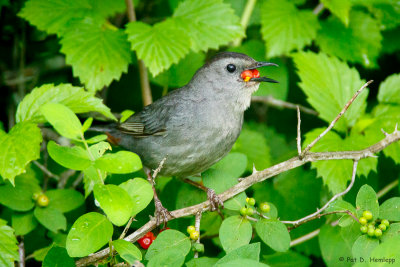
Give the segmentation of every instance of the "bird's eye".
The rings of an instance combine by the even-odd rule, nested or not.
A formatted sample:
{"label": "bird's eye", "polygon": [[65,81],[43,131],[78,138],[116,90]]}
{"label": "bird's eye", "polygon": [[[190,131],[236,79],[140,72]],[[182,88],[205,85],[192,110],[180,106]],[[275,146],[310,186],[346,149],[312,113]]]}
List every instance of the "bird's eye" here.
{"label": "bird's eye", "polygon": [[228,72],[232,73],[235,72],[236,68],[237,67],[233,64],[228,64],[226,68],[227,68]]}

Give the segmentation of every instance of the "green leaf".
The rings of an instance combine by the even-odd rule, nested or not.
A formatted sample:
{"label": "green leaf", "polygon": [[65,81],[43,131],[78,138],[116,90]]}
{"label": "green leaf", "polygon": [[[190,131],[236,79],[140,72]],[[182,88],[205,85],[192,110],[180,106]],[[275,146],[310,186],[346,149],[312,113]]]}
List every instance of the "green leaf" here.
{"label": "green leaf", "polygon": [[367,1],[362,2],[367,6],[370,11],[379,22],[380,26],[380,28],[385,30],[388,29],[392,29],[399,25],[400,23],[400,17],[399,19],[400,11],[400,5],[398,2],[389,0],[385,0],[381,1],[377,1],[371,5],[367,5],[371,2]]}
{"label": "green leaf", "polygon": [[268,265],[259,262],[254,260],[248,259],[238,259],[219,265],[221,267],[241,267],[245,266],[260,267],[268,267]]}
{"label": "green leaf", "polygon": [[125,110],[122,112],[121,113],[120,123],[123,123],[124,122],[135,113],[134,111],[130,110]]}
{"label": "green leaf", "polygon": [[102,23],[98,23],[90,19],[72,22],[60,41],[62,46],[61,50],[66,56],[66,62],[72,66],[74,76],[79,78],[86,86],[90,91],[100,90],[105,86],[109,86],[113,80],[118,80],[123,73],[127,72],[129,63],[131,62],[131,53],[129,49],[129,44],[123,31],[113,26],[107,22]]}
{"label": "green leaf", "polygon": [[[319,243],[323,259],[327,266],[338,266],[338,261],[340,257],[344,257],[344,259],[351,255],[351,248],[343,239],[340,233],[340,230],[345,228],[333,227],[329,225],[324,225],[321,229],[320,233],[318,236]],[[352,266],[351,262],[344,261],[340,262],[341,266]]]}
{"label": "green leaf", "polygon": [[83,125],[82,126],[82,132],[86,132],[90,127],[91,126],[93,121],[93,117],[90,117],[85,120]]}
{"label": "green leaf", "polygon": [[92,192],[95,185],[98,184],[103,184],[103,180],[105,176],[106,178],[106,172],[97,169],[93,166],[90,166],[90,167],[86,169],[83,171],[84,175],[84,179],[83,177],[84,182],[85,196],[86,197]]}
{"label": "green leaf", "polygon": [[15,231],[16,236],[17,235],[25,235],[29,233],[37,227],[38,223],[34,216],[33,212],[31,210],[30,212],[22,213],[13,213],[12,216],[12,226]]}
{"label": "green leaf", "polygon": [[42,141],[42,136],[39,128],[35,124],[27,122],[21,122],[23,123],[18,123],[12,128],[8,134],[0,130],[0,174],[4,179],[8,179],[13,185],[15,176],[25,172],[26,165],[31,161],[40,158],[40,144]]}
{"label": "green leaf", "polygon": [[153,192],[152,188],[150,184],[147,180],[140,178],[134,178],[136,179],[131,179],[119,185],[122,188],[126,191],[131,198],[133,204],[133,208],[131,216],[134,216],[144,209],[146,208],[153,198]]}
{"label": "green leaf", "polygon": [[292,266],[301,267],[309,267],[312,263],[312,261],[307,257],[306,257],[299,253],[292,251],[288,251],[283,253],[279,252],[271,255],[265,255],[263,256],[264,262],[265,262],[271,266],[276,267],[288,267]]}
{"label": "green leaf", "polygon": [[46,207],[42,208],[41,207],[37,207],[34,209],[34,213],[35,217],[39,222],[41,224],[46,228],[54,232],[56,232],[59,230],[66,230],[67,223],[66,218],[62,213],[62,212],[54,208],[50,207]]}
{"label": "green leaf", "polygon": [[[362,64],[367,67],[377,67],[377,59],[381,50],[381,42],[382,38],[378,22],[368,15],[360,11],[351,11],[350,22],[348,27],[342,24],[342,22],[337,19],[332,17],[321,23],[322,28],[318,33],[316,41],[321,46],[321,51],[333,56],[336,56],[343,60]],[[351,2],[349,1],[340,1],[343,2]]]}
{"label": "green leaf", "polygon": [[400,74],[393,74],[388,77],[381,83],[379,87],[378,98],[379,102],[383,103],[387,103],[400,104],[400,93],[399,95],[400,87]]}
{"label": "green leaf", "polygon": [[214,265],[218,260],[218,258],[211,258],[205,257],[201,257],[199,258],[194,258],[189,261],[185,263],[187,267],[213,267]]}
{"label": "green leaf", "polygon": [[65,213],[73,210],[84,204],[84,198],[78,191],[71,189],[59,189],[55,190],[50,190],[46,191],[46,195],[49,199],[49,207],[55,208],[63,213]]}
{"label": "green leaf", "polygon": [[[302,52],[294,55],[294,59],[301,81],[299,85],[306,95],[308,101],[319,113],[320,118],[330,123],[335,118],[364,82],[360,78],[359,74],[355,68],[349,68],[347,64],[334,57],[329,57],[323,53],[317,54],[310,52]],[[352,104],[346,112],[335,125],[335,130],[344,131],[349,127],[353,126],[358,118],[364,113],[366,106],[366,101],[368,94],[368,89],[365,89]]]}
{"label": "green leaf", "polygon": [[228,43],[236,38],[244,36],[244,31],[240,23],[239,18],[234,14],[234,10],[227,4],[220,0],[204,0],[202,1],[190,0],[182,1],[174,12],[173,19],[177,22],[179,27],[189,36],[191,43],[191,49],[196,52],[199,51],[206,51],[209,49],[218,49],[219,46],[228,44]]}
{"label": "green leaf", "polygon": [[253,94],[256,96],[272,96],[277,99],[286,100],[287,98],[289,86],[289,80],[287,64],[286,62],[279,58],[266,58],[266,51],[264,43],[260,40],[251,40],[244,42],[240,47],[232,47],[227,50],[235,52],[243,53],[253,58],[258,61],[269,61],[275,63],[279,65],[279,67],[267,67],[258,69],[260,72],[260,77],[265,76],[273,78],[275,80],[279,81],[279,83],[260,83],[259,89]]}
{"label": "green leaf", "polygon": [[223,171],[224,172],[228,173],[233,177],[239,178],[237,177],[239,177],[245,172],[247,164],[247,158],[244,154],[236,152],[231,152],[221,160],[212,166],[211,168]]}
{"label": "green leaf", "polygon": [[14,230],[5,223],[8,223],[4,220],[0,219],[0,266],[9,267],[14,267],[14,261],[15,261],[19,260],[19,256],[18,249],[17,240],[14,234]]}
{"label": "green leaf", "polygon": [[188,237],[182,233],[178,231],[170,229],[166,231],[161,232],[153,242],[149,248],[145,256],[145,260],[149,260],[148,266],[178,266],[182,265],[184,260],[186,256],[189,252],[191,247],[191,243]]}
{"label": "green leaf", "polygon": [[83,257],[88,255],[98,250],[109,241],[112,236],[113,232],[113,228],[112,224],[108,221],[106,217],[98,213],[92,212],[85,214],[78,218],[72,226],[68,234],[66,244],[66,248],[70,257]]}
{"label": "green leaf", "polygon": [[153,75],[155,76],[164,70],[170,67],[173,63],[177,63],[181,59],[189,52],[190,42],[189,38],[184,31],[183,33],[172,19],[167,20],[151,26],[142,22],[130,22],[127,26],[126,32],[128,35],[128,40],[131,44],[131,49],[137,52],[138,58],[142,59]]}
{"label": "green leaf", "polygon": [[112,184],[108,185],[96,184],[93,189],[95,198],[98,202],[110,221],[114,224],[118,226],[122,226],[128,221],[131,216],[133,207],[133,203],[131,198],[127,192],[122,188]]}
{"label": "green leaf", "polygon": [[233,147],[232,151],[237,152],[244,153],[247,157],[247,170],[252,171],[254,165],[257,170],[268,168],[267,167],[271,165],[270,150],[265,137],[264,137],[262,133],[253,130],[245,126],[241,132],[239,137]]}
{"label": "green leaf", "polygon": [[33,178],[17,177],[15,180],[15,187],[9,183],[0,186],[0,204],[1,204],[13,210],[18,211],[26,211],[31,210],[34,206],[34,202],[32,198],[34,192],[41,192],[41,189],[39,185],[37,180]]}
{"label": "green leaf", "polygon": [[352,256],[358,259],[361,258],[368,259],[370,255],[370,254],[374,249],[376,247],[379,245],[379,240],[375,238],[368,237],[367,235],[360,235],[354,243],[352,249]]}
{"label": "green leaf", "polygon": [[[202,180],[205,186],[214,190],[216,194],[219,194],[230,188],[238,183],[237,178],[228,173],[218,169],[211,168],[206,171],[202,173]],[[236,210],[240,210],[245,204],[246,194],[243,192],[228,201],[224,202],[224,207],[227,209]]]}
{"label": "green leaf", "polygon": [[198,204],[207,200],[207,196],[204,191],[200,190],[199,190],[193,186],[188,184],[183,184],[177,189],[176,198],[176,202],[175,209],[179,209],[188,207],[194,205]]}
{"label": "green leaf", "polygon": [[113,245],[115,249],[123,259],[127,261],[130,265],[134,265],[135,262],[139,260],[139,261],[142,260],[142,254],[140,250],[134,245],[126,240],[123,240],[119,239],[121,240],[116,240],[112,242]]}
{"label": "green leaf", "polygon": [[242,246],[233,250],[219,260],[218,261],[214,266],[216,267],[221,265],[222,264],[227,263],[234,260],[241,259],[250,259],[254,260],[258,262],[261,248],[259,241],[258,243],[255,243]]}
{"label": "green leaf", "polygon": [[379,212],[380,212],[379,205],[376,193],[372,187],[366,184],[359,189],[356,200],[356,204],[358,217],[362,215],[363,211],[367,210],[371,212],[373,216],[373,220],[374,220],[380,217]]}
{"label": "green leaf", "polygon": [[140,159],[138,155],[132,152],[128,151],[120,151],[116,153],[110,153],[106,154],[100,158],[95,161],[94,166],[99,169],[112,173],[124,174],[125,173],[131,173],[139,170],[143,167]]}
{"label": "green leaf", "polygon": [[280,252],[284,252],[288,250],[290,246],[290,236],[287,229],[285,225],[277,220],[272,220],[260,219],[255,226],[256,232],[263,242],[269,246],[276,251]]}
{"label": "green leaf", "polygon": [[384,231],[382,238],[381,236],[381,241],[384,242],[387,240],[391,239],[391,238],[400,236],[400,223],[392,223],[386,231],[385,233]]}
{"label": "green leaf", "polygon": [[70,257],[69,257],[67,252],[65,248],[61,247],[52,247],[48,252],[43,261],[43,263],[42,267],[55,267],[53,266],[62,267],[75,267],[75,261]]}
{"label": "green leaf", "polygon": [[384,219],[386,219],[392,221],[400,221],[400,197],[394,197],[385,201],[379,208],[379,218]]}
{"label": "green leaf", "polygon": [[[398,248],[400,247],[400,236],[398,236],[388,239],[383,243],[382,243],[374,249],[370,255],[371,259],[377,259],[377,261],[371,262],[370,266],[374,267],[379,266],[387,266],[394,263],[397,265],[398,264],[400,260],[400,256]],[[390,264],[388,261],[379,261],[379,259],[385,259],[390,260]]]}
{"label": "green leaf", "polygon": [[55,86],[52,84],[45,84],[32,90],[30,94],[26,95],[22,101],[18,106],[16,116],[16,121],[19,122],[27,120],[37,123],[42,123],[46,121],[44,117],[40,111],[40,107],[49,102],[58,103],[65,105],[75,113],[94,112],[98,112],[110,119],[117,120],[111,112],[109,108],[102,103],[102,100],[94,96],[94,92],[87,92],[81,87],[76,87],[69,84],[62,84]]}
{"label": "green leaf", "polygon": [[107,142],[99,142],[89,147],[89,151],[90,151],[94,159],[95,160],[96,160],[103,156],[104,153],[108,150],[112,150],[112,149],[111,145]]}
{"label": "green leaf", "polygon": [[92,163],[90,159],[86,150],[79,146],[69,147],[60,146],[51,140],[47,145],[47,149],[50,156],[53,160],[64,167],[71,169],[78,170],[83,170],[89,167]]}
{"label": "green leaf", "polygon": [[123,12],[125,9],[124,1],[120,0],[113,1],[103,0],[57,0],[30,0],[25,3],[25,5],[18,15],[27,20],[41,30],[43,30],[50,34],[52,33],[63,34],[65,30],[70,29],[69,21],[70,22],[75,19],[81,19],[85,17],[91,17],[99,21],[103,21],[107,17],[117,12]]}
{"label": "green leaf", "polygon": [[263,38],[266,42],[267,52],[267,58],[288,54],[293,50],[301,50],[304,46],[309,45],[316,36],[319,25],[317,18],[310,10],[298,10],[294,4],[285,0],[280,1],[268,0],[263,3],[261,21],[262,25],[261,32]]}
{"label": "green leaf", "polygon": [[349,22],[349,15],[352,4],[352,2],[350,1],[344,0],[346,1],[340,0],[322,0],[321,3],[331,12],[341,20],[344,24],[344,25],[348,26]]}
{"label": "green leaf", "polygon": [[92,144],[107,140],[107,135],[101,134],[102,135],[97,135],[86,140],[86,141],[88,144]]}
{"label": "green leaf", "polygon": [[34,259],[37,261],[43,261],[48,252],[53,246],[53,244],[49,245],[51,246],[44,247],[40,249],[35,250],[32,254]]}
{"label": "green leaf", "polygon": [[[311,166],[317,169],[318,176],[322,177],[324,182],[334,194],[342,191],[346,188],[347,182],[351,179],[352,173],[352,162],[349,160],[336,160],[334,161],[321,161],[313,162]],[[364,149],[372,144],[368,136],[352,131],[346,139],[342,139],[337,133],[330,131],[310,151],[317,152],[355,150]],[[378,160],[375,158],[369,158],[359,162],[357,172],[358,175],[363,175],[367,177],[371,171],[376,171]],[[324,128],[317,128],[306,134],[304,144],[303,142],[303,147],[312,142],[319,134],[323,132]]]}
{"label": "green leaf", "polygon": [[228,253],[235,249],[245,245],[249,244],[252,234],[252,227],[249,221],[241,216],[230,216],[222,222],[219,232],[219,236],[223,249]]}
{"label": "green leaf", "polygon": [[52,125],[59,134],[65,137],[72,139],[78,139],[83,133],[82,129],[82,125],[78,118],[72,110],[62,104],[56,103],[47,103],[40,108],[40,110],[45,117],[48,122]]}

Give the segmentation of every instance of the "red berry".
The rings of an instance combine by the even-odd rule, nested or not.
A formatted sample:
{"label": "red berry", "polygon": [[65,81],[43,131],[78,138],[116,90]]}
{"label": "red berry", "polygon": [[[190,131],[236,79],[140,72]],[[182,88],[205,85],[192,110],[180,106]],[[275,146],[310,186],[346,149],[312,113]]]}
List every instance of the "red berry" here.
{"label": "red berry", "polygon": [[258,70],[257,69],[253,69],[252,72],[253,78],[259,78],[260,76],[260,74]]}
{"label": "red berry", "polygon": [[144,249],[148,249],[151,244],[152,244],[153,240],[149,237],[143,237],[139,239],[138,242],[140,246]]}
{"label": "red berry", "polygon": [[247,82],[248,81],[252,78],[253,78],[253,74],[252,70],[246,70],[241,73],[241,77],[243,80]]}
{"label": "red berry", "polygon": [[152,232],[151,231],[147,233],[141,238],[146,238],[146,237],[151,239],[152,241],[156,239],[156,238]]}

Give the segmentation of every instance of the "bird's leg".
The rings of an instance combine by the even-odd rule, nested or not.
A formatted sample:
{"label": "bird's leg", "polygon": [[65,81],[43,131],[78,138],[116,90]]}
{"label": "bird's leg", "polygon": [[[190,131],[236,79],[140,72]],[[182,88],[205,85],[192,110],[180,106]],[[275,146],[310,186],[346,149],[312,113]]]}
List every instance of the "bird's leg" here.
{"label": "bird's leg", "polygon": [[211,211],[215,211],[218,210],[219,206],[224,207],[223,201],[220,199],[213,189],[205,187],[205,186],[200,183],[198,183],[186,178],[187,179],[183,179],[184,182],[192,185],[206,192],[207,193],[207,197],[210,202],[210,209]]}
{"label": "bird's leg", "polygon": [[169,219],[173,218],[173,217],[170,213],[162,204],[157,194],[154,183],[154,178],[156,177],[152,177],[151,172],[150,170],[146,170],[147,178],[152,187],[154,195],[155,211],[155,215],[157,227],[162,222],[164,222],[164,229],[166,226],[166,224]]}

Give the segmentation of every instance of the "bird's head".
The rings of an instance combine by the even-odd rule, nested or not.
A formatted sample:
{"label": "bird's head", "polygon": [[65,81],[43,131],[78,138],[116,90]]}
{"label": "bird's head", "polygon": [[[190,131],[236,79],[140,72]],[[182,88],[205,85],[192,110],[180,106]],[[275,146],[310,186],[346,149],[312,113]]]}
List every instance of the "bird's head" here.
{"label": "bird's head", "polygon": [[228,101],[233,101],[239,110],[244,111],[249,106],[251,98],[251,94],[257,90],[261,82],[277,83],[278,82],[267,77],[261,77],[258,68],[266,66],[277,66],[279,65],[269,62],[257,61],[245,54],[232,52],[224,52],[218,54],[208,62],[197,72],[192,81],[200,90],[210,90],[210,93],[215,97],[226,99]]}

